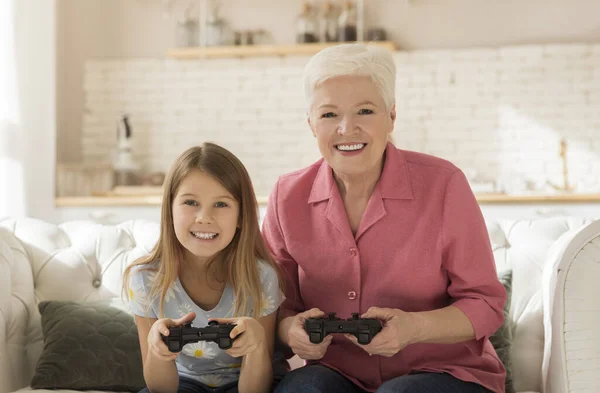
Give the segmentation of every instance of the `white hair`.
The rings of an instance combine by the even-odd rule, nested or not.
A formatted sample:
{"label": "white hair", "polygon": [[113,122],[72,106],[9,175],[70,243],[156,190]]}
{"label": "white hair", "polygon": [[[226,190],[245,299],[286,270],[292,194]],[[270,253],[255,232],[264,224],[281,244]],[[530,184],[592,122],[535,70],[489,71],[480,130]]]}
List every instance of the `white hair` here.
{"label": "white hair", "polygon": [[381,96],[386,106],[386,110],[390,110],[395,101],[396,66],[389,50],[373,45],[366,45],[358,44],[343,44],[329,47],[320,51],[311,58],[305,67],[303,76],[305,99],[309,109],[312,104],[312,97],[315,89],[326,80],[341,76],[365,76],[370,77]]}

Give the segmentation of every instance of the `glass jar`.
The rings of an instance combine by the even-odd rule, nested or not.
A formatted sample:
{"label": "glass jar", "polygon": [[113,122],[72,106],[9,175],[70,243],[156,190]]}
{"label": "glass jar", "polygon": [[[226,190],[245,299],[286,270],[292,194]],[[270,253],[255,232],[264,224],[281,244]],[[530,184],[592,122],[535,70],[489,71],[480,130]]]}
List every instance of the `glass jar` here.
{"label": "glass jar", "polygon": [[188,19],[182,22],[177,22],[176,46],[180,47],[195,47],[199,45],[199,25],[197,20]]}
{"label": "glass jar", "polygon": [[338,38],[340,42],[353,42],[357,40],[357,13],[355,5],[352,1],[345,1],[343,9],[338,20]]}
{"label": "glass jar", "polygon": [[338,17],[337,12],[332,2],[329,1],[324,4],[323,11],[320,24],[321,28],[321,42],[338,42]]}
{"label": "glass jar", "polygon": [[296,43],[313,43],[318,42],[318,23],[316,18],[313,12],[312,5],[306,1],[303,5],[302,12],[298,16],[296,20]]}
{"label": "glass jar", "polygon": [[210,4],[209,12],[206,19],[205,30],[204,32],[205,36],[205,41],[206,46],[217,46],[221,45],[223,29],[224,29],[224,21],[219,18],[219,5],[215,3]]}
{"label": "glass jar", "polygon": [[204,35],[203,43],[207,46],[222,46],[233,45],[235,40],[234,33],[227,21],[219,16],[221,4],[220,0],[209,0],[207,4]]}

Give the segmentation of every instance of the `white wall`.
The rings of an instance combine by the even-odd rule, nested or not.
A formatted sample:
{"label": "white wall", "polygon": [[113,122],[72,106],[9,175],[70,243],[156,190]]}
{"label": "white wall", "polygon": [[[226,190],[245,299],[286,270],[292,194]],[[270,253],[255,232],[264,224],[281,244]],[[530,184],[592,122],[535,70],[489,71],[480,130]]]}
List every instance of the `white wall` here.
{"label": "white wall", "polygon": [[[600,12],[600,2],[588,0],[452,0],[369,0],[367,24],[385,27],[391,38],[403,49],[493,47],[522,44],[573,43],[600,42],[600,30],[596,19]],[[58,161],[63,162],[76,162],[82,159],[80,147],[84,96],[82,87],[84,63],[89,59],[147,57],[162,58],[174,41],[174,23],[163,15],[159,0],[57,0],[58,4],[58,124]],[[272,32],[275,43],[288,43],[294,40],[293,21],[301,5],[301,0],[252,0],[252,7],[247,7],[248,1],[222,0],[224,17],[237,29],[264,28]]]}
{"label": "white wall", "polygon": [[[397,117],[394,138],[398,146],[447,158],[466,171],[475,170],[480,180],[501,181],[507,192],[522,193],[525,187],[542,188],[546,180],[560,186],[563,180],[559,149],[560,139],[566,139],[570,182],[578,187],[578,192],[600,192],[600,44],[563,45],[505,47],[497,49],[426,50],[395,53],[398,71],[397,88]],[[152,59],[93,61],[87,64],[84,85],[87,112],[84,116],[82,144],[83,154],[90,163],[106,162],[116,144],[115,121],[122,111],[129,113],[134,131],[134,152],[147,171],[165,171],[177,155],[187,148],[205,140],[221,143],[240,157],[250,172],[258,195],[266,197],[278,176],[310,164],[320,156],[306,122],[301,80],[302,69],[309,57],[267,58],[184,61]]]}
{"label": "white wall", "polygon": [[17,19],[16,23],[17,75],[20,97],[22,144],[25,197],[26,203],[24,215],[52,221],[54,214],[54,179],[56,132],[56,67],[55,0],[20,0],[15,2]]}

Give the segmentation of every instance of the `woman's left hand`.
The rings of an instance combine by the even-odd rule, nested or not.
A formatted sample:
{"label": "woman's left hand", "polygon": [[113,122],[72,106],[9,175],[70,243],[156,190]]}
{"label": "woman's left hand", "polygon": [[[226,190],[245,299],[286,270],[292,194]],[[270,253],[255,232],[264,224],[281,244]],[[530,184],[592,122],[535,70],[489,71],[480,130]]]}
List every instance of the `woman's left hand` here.
{"label": "woman's left hand", "polygon": [[231,331],[230,334],[231,339],[236,338],[233,342],[231,348],[225,351],[232,357],[241,357],[255,351],[257,349],[267,344],[265,338],[265,331],[263,327],[256,319],[248,317],[241,317],[237,318],[212,318],[208,321],[216,321],[220,324],[237,324]]}
{"label": "woman's left hand", "polygon": [[372,318],[380,320],[382,324],[382,330],[374,336],[369,344],[365,345],[359,344],[356,337],[350,334],[344,335],[352,342],[363,349],[371,355],[379,355],[389,357],[396,355],[401,350],[413,341],[416,337],[418,328],[415,324],[415,320],[411,313],[396,309],[372,307],[367,310],[360,318]]}

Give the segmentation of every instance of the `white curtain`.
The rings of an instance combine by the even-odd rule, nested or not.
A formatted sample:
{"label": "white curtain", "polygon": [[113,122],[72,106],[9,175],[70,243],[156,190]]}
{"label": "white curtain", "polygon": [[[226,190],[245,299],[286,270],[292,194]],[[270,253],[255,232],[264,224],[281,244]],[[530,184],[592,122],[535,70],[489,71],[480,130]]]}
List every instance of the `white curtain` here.
{"label": "white curtain", "polygon": [[15,44],[15,5],[17,0],[0,0],[0,218],[8,216],[25,216],[25,206],[23,148],[22,124],[19,106],[20,99],[18,85],[16,45]]}

